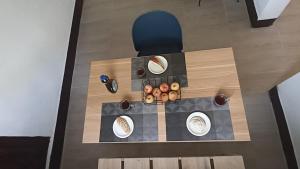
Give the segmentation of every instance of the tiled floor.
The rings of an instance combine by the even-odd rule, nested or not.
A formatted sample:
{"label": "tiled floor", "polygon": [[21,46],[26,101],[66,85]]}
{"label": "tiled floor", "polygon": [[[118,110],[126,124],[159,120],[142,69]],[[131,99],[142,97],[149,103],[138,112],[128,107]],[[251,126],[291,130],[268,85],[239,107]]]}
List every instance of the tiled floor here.
{"label": "tiled floor", "polygon": [[[180,155],[184,156],[201,155],[243,154],[247,169],[261,168],[266,169],[285,169],[286,165],[272,108],[266,92],[276,84],[300,69],[300,0],[293,0],[284,13],[275,23],[272,27],[255,29],[251,28],[244,0],[238,3],[234,0],[203,0],[200,9],[197,5],[197,0],[129,0],[125,1],[117,0],[85,0],[80,30],[75,69],[73,79],[62,164],[62,169],[97,169],[98,157],[135,157],[158,156],[173,156]],[[154,9],[166,10],[176,15],[182,25],[185,51],[219,48],[224,47],[233,47],[239,76],[243,93],[247,117],[252,140],[250,143],[191,143],[179,144],[175,143],[161,144],[107,144],[103,145],[97,144],[81,144],[82,139],[89,70],[89,61],[102,59],[132,57],[136,55],[131,38],[131,28],[135,18],[141,14]]]}

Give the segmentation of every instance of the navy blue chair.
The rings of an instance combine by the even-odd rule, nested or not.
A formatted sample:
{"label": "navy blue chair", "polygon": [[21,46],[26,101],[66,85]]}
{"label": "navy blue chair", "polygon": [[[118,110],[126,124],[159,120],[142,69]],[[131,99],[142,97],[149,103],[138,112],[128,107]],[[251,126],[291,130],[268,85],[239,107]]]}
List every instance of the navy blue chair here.
{"label": "navy blue chair", "polygon": [[144,56],[161,54],[172,53],[177,53],[181,52],[183,48],[182,41],[182,33],[180,25],[178,21],[175,16],[167,12],[161,11],[153,11],[144,14],[140,16],[135,20],[132,31],[132,36],[135,49],[139,52],[137,56]]}

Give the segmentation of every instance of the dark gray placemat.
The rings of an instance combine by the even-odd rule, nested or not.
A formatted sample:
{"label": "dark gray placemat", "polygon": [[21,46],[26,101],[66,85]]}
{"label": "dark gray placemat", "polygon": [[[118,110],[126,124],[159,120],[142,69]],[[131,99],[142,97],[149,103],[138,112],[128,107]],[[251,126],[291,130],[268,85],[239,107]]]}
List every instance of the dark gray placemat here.
{"label": "dark gray placemat", "polygon": [[[140,91],[142,87],[142,81],[146,79],[164,78],[168,78],[170,76],[176,76],[176,78],[182,87],[187,87],[188,85],[186,67],[185,57],[184,53],[174,53],[172,54],[161,54],[161,56],[163,56],[167,59],[168,63],[168,67],[167,70],[163,73],[159,75],[152,74],[148,69],[148,62],[150,58],[149,56],[139,57],[132,58],[131,70],[132,90],[135,91]],[[146,72],[145,76],[143,78],[139,78],[136,73],[139,67],[144,67]]]}
{"label": "dark gray placemat", "polygon": [[[167,141],[185,141],[206,140],[233,140],[234,136],[232,126],[230,113],[229,109],[229,105],[227,104],[223,106],[216,106],[213,102],[213,97],[207,97],[205,98],[198,98],[184,99],[177,101],[173,103],[166,103],[165,107],[166,117],[166,125]],[[186,126],[186,120],[189,115],[195,111],[199,111],[204,113],[210,118],[211,122],[211,129],[207,135],[199,137],[192,135],[188,130]]]}
{"label": "dark gray placemat", "polygon": [[[150,141],[158,141],[157,116],[157,105],[147,105],[141,102],[132,102],[132,108],[127,111],[120,109],[120,103],[102,103],[101,125],[100,134],[100,139],[99,137],[100,142],[127,142]],[[126,115],[132,118],[134,125],[134,131],[129,137],[125,138],[119,138],[114,135],[112,127],[114,120],[121,115]]]}

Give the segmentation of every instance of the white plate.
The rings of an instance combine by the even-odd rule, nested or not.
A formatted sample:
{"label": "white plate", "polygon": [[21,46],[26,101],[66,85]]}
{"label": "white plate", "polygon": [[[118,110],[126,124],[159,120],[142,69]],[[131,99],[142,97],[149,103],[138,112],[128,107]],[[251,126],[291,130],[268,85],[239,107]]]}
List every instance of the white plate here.
{"label": "white plate", "polygon": [[161,68],[161,66],[150,60],[149,60],[148,64],[148,68],[151,73],[156,74],[161,74],[166,71],[167,67],[168,67],[168,63],[166,59],[162,56],[155,56],[156,58],[160,60],[164,67],[164,69]]}
{"label": "white plate", "polygon": [[132,133],[134,129],[134,124],[131,118],[127,116],[119,116],[125,119],[129,125],[130,129],[130,132],[128,134],[124,132],[124,131],[117,122],[116,118],[113,124],[113,131],[116,136],[120,138],[125,138],[129,137]]}
{"label": "white plate", "polygon": [[196,136],[203,136],[207,134],[210,130],[211,126],[211,123],[209,117],[205,114],[201,112],[195,112],[191,114],[190,114],[187,119],[186,122],[187,129],[188,129],[190,133]]}

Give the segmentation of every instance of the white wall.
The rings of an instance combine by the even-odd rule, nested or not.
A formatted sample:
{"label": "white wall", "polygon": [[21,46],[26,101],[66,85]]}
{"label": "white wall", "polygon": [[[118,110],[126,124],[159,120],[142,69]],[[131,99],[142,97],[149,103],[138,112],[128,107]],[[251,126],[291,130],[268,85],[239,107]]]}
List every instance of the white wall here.
{"label": "white wall", "polygon": [[254,0],[254,2],[256,10],[258,16],[258,20],[259,20],[275,19],[279,17],[289,3],[291,1],[289,0]]}
{"label": "white wall", "polygon": [[280,99],[284,112],[293,144],[298,165],[300,165],[300,72],[292,77],[285,81],[279,85],[278,86],[278,91]]}
{"label": "white wall", "polygon": [[0,136],[52,136],[54,131],[63,76],[69,37],[73,13],[74,4],[74,0],[1,0],[0,7],[0,90]]}
{"label": "white wall", "polygon": [[258,16],[260,16],[262,11],[264,10],[267,5],[269,1],[270,0],[254,0],[255,8]]}

